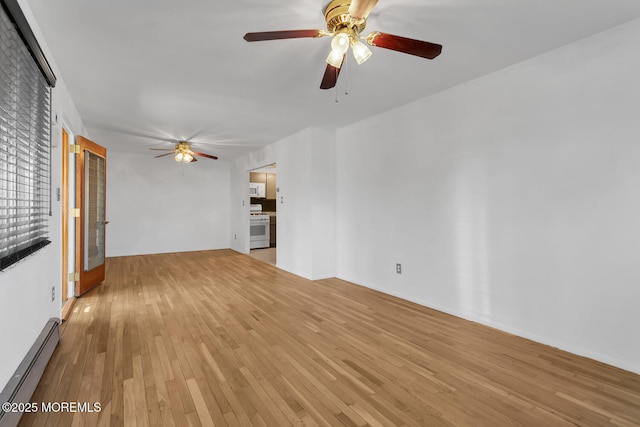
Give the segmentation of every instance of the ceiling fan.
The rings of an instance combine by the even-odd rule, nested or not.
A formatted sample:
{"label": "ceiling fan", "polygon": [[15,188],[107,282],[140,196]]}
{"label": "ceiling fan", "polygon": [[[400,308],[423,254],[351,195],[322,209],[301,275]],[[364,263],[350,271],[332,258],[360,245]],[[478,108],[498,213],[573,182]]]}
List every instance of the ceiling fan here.
{"label": "ceiling fan", "polygon": [[247,42],[299,38],[317,38],[327,36],[332,36],[331,51],[326,61],[327,65],[320,87],[322,89],[328,89],[335,86],[349,47],[351,47],[355,59],[358,64],[365,62],[373,54],[361,40],[365,40],[368,45],[379,47],[430,59],[437,57],[443,49],[441,45],[380,32],[373,32],[365,37],[360,36],[365,27],[367,17],[375,6],[378,0],[332,0],[325,9],[325,18],[328,31],[320,30],[290,30],[246,33],[244,37]]}
{"label": "ceiling fan", "polygon": [[164,151],[170,151],[169,153],[161,154],[154,157],[155,158],[163,157],[170,155],[174,155],[174,161],[185,163],[196,162],[197,160],[195,156],[199,156],[212,159],[218,159],[218,157],[213,155],[208,154],[191,150],[191,147],[189,143],[185,141],[181,141],[177,143],[173,149],[151,148],[151,150]]}

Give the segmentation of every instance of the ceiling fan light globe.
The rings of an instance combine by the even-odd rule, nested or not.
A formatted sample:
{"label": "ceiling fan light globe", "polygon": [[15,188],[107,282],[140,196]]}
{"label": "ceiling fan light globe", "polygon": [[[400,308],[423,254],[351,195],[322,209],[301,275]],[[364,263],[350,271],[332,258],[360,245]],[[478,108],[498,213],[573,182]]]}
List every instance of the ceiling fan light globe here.
{"label": "ceiling fan light globe", "polygon": [[182,152],[178,152],[174,157],[175,161],[178,162],[182,162],[184,156]]}
{"label": "ceiling fan light globe", "polygon": [[326,60],[326,62],[336,68],[340,68],[342,64],[343,56],[345,54],[339,54],[332,50],[329,54]]}
{"label": "ceiling fan light globe", "polygon": [[358,65],[362,64],[370,58],[372,54],[371,50],[363,43],[357,40],[352,46],[353,55]]}
{"label": "ceiling fan light globe", "polygon": [[348,34],[343,33],[337,33],[333,38],[331,45],[332,51],[341,56],[348,50],[350,42]]}
{"label": "ceiling fan light globe", "polygon": [[193,156],[190,154],[188,153],[183,156],[183,162],[188,163],[192,161],[193,161]]}

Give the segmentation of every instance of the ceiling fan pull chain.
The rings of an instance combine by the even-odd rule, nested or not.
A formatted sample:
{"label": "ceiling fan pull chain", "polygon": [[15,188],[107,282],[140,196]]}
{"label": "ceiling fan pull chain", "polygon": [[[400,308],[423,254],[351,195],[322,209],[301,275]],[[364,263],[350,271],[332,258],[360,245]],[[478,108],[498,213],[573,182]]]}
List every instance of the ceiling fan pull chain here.
{"label": "ceiling fan pull chain", "polygon": [[[335,102],[337,103],[339,102],[338,87],[338,86],[336,83],[335,87]],[[334,71],[338,74],[340,70],[338,69],[337,69]],[[337,84],[337,76],[336,74],[336,82]]]}
{"label": "ceiling fan pull chain", "polygon": [[346,55],[345,54],[343,67],[345,68],[345,91],[344,93],[346,97],[349,93],[348,92],[349,74],[349,70],[347,66],[348,59],[348,55]]}

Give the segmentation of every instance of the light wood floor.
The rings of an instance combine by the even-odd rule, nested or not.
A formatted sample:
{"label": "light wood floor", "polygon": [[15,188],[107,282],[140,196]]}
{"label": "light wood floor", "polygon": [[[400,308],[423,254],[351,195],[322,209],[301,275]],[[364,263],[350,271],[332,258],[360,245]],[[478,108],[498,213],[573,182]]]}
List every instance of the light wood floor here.
{"label": "light wood floor", "polygon": [[268,263],[272,265],[276,265],[276,249],[274,246],[273,248],[255,249],[250,250],[249,255],[255,258]]}
{"label": "light wood floor", "polygon": [[640,377],[630,373],[335,279],[311,282],[282,271],[266,263],[229,250],[107,259],[107,279],[100,287],[78,300],[68,321],[64,323],[62,340],[33,398],[33,402],[101,402],[100,413],[26,414],[22,426],[121,425],[152,426],[302,426],[491,426],[514,425],[537,426],[623,426],[640,425]]}

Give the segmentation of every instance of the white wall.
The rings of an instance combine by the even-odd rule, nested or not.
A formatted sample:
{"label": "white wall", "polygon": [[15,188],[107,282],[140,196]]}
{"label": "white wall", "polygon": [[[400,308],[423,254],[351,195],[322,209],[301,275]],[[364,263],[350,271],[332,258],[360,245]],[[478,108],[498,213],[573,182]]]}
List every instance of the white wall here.
{"label": "white wall", "polygon": [[107,257],[229,248],[230,244],[230,170],[228,162],[202,159],[196,163],[180,164],[169,158],[155,158],[150,154],[133,154],[107,151],[107,218],[106,253]]}
{"label": "white wall", "polygon": [[[51,160],[52,176],[52,215],[49,222],[50,245],[0,273],[0,325],[3,325],[0,352],[0,390],[6,384],[26,354],[49,319],[60,317],[62,304],[61,297],[62,273],[61,264],[61,204],[56,198],[56,189],[61,187],[61,129],[63,122],[65,127],[73,132],[84,132],[84,128],[77,110],[70,97],[60,73],[55,64],[55,60],[51,55],[28,5],[25,1],[18,1],[58,79],[56,86],[52,92],[52,113],[58,113],[58,122],[52,125],[52,156]],[[55,298],[52,302],[52,286],[55,290]]]}
{"label": "white wall", "polygon": [[[336,276],[336,208],[335,131],[318,130],[314,133],[310,143],[308,165],[309,187],[300,189],[305,192],[310,188],[312,222],[311,239],[313,243],[311,279],[316,280]],[[292,175],[292,180],[297,175]]]}
{"label": "white wall", "polygon": [[249,197],[248,193],[249,171],[275,162],[277,166],[277,187],[281,190],[277,194],[277,240],[276,255],[278,267],[303,277],[317,279],[335,276],[335,131],[317,128],[310,128],[286,138],[263,149],[234,160],[232,168],[232,248],[243,253],[249,252]]}
{"label": "white wall", "polygon": [[[640,21],[635,21],[412,104],[339,130],[337,136],[337,241],[339,277],[640,373],[640,342],[636,329],[640,322],[640,262],[640,149],[638,112],[640,61],[636,48],[640,42]],[[403,274],[395,274],[395,263],[402,263]]]}

